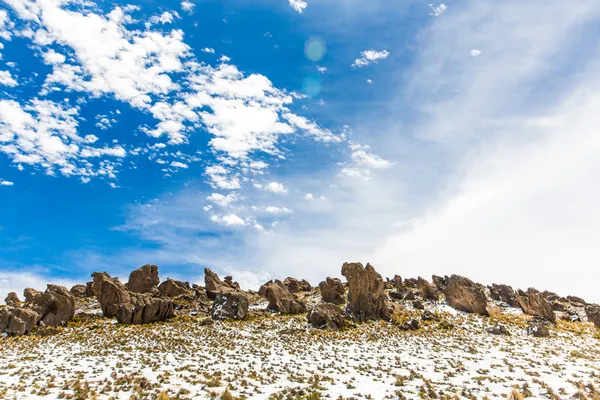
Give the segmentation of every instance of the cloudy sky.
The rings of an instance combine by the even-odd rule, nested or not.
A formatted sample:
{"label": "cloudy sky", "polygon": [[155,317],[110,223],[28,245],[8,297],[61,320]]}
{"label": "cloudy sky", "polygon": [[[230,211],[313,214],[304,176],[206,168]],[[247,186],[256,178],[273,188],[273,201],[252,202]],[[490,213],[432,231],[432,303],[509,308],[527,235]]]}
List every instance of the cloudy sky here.
{"label": "cloudy sky", "polygon": [[484,283],[507,283],[524,289],[531,286],[600,301],[597,282],[600,277],[600,56],[598,45],[600,10],[595,1],[453,1],[432,4],[419,0],[389,2],[382,0],[185,0],[181,2],[108,2],[48,0],[5,0],[0,6],[0,297],[29,285],[42,290],[46,283],[86,282],[93,271],[104,271],[125,278],[130,270],[147,263],[159,264],[161,275],[201,282],[204,266],[231,275],[249,288],[269,279],[296,275],[317,283],[327,275],[338,276],[343,261],[371,262],[384,276],[414,277],[458,273]]}

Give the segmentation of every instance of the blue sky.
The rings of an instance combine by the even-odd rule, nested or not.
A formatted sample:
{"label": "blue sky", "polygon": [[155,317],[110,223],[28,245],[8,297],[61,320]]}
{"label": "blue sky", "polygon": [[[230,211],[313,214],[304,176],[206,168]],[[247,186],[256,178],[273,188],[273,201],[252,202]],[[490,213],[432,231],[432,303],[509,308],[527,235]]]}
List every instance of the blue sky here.
{"label": "blue sky", "polygon": [[599,137],[596,132],[598,73],[598,12],[591,1],[573,3],[458,1],[444,3],[368,1],[294,0],[147,2],[136,3],[45,0],[6,0],[0,7],[0,294],[50,282],[69,284],[87,280],[91,272],[101,270],[120,276],[145,263],[159,264],[162,275],[201,282],[204,266],[234,277],[251,287],[271,277],[299,276],[317,282],[327,275],[338,276],[341,263],[350,260],[370,261],[385,274],[409,276],[458,273],[486,283],[501,282],[599,298],[593,282],[598,278],[600,219],[597,184]]}

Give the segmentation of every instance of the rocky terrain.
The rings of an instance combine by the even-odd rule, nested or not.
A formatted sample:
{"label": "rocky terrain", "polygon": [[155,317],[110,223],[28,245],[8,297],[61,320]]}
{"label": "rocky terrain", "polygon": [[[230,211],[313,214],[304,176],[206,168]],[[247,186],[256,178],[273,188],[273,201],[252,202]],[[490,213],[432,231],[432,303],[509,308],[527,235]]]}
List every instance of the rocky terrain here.
{"label": "rocky terrain", "polygon": [[403,279],[398,275],[386,280],[370,264],[344,263],[340,278],[329,277],[315,287],[305,280],[290,278],[266,282],[257,292],[245,290],[229,276],[222,279],[207,268],[203,286],[170,279],[160,281],[158,267],[148,264],[132,272],[126,284],[104,272],[93,273],[91,282],[69,289],[51,284],[42,292],[27,287],[21,299],[15,292],[8,295],[5,306],[0,306],[0,398],[13,399],[43,398],[88,399],[323,399],[487,399],[600,399],[600,307],[573,296],[562,297],[554,293],[534,289],[516,290],[506,285],[484,286],[461,276]]}

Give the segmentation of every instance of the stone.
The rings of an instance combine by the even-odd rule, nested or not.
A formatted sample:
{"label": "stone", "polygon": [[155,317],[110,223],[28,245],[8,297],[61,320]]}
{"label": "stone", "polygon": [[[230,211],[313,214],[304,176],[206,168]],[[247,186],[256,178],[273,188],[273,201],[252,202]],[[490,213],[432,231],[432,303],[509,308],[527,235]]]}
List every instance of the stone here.
{"label": "stone", "polygon": [[232,286],[232,284],[227,284],[221,281],[217,274],[206,268],[205,271],[205,290],[207,295],[209,299],[214,300],[218,295],[222,295],[234,292],[238,289]]}
{"label": "stone", "polygon": [[48,327],[53,327],[66,324],[74,317],[75,311],[75,299],[72,293],[63,286],[48,284],[45,292],[36,294],[28,305],[32,309],[40,316],[39,324]]}
{"label": "stone", "polygon": [[233,289],[235,289],[240,290],[240,286],[238,282],[233,281],[233,280],[232,276],[225,276],[224,279],[223,283]]}
{"label": "stone", "polygon": [[5,303],[9,306],[17,307],[20,303],[17,293],[13,292],[10,292],[5,299]]}
{"label": "stone", "polygon": [[585,307],[587,303],[586,302],[585,300],[579,297],[573,296],[567,296],[566,299],[570,304],[576,307]]}
{"label": "stone", "polygon": [[531,315],[543,318],[551,322],[556,322],[556,317],[549,302],[544,297],[540,292],[533,288],[529,288],[526,293],[520,289],[517,293],[517,298],[521,307],[525,313]]}
{"label": "stone", "polygon": [[87,289],[88,288],[84,285],[74,285],[70,290],[70,291],[75,297],[80,298],[86,297]]}
{"label": "stone", "polygon": [[413,307],[416,309],[420,310],[424,310],[424,304],[419,300],[414,300],[412,303]]}
{"label": "stone", "polygon": [[457,275],[452,275],[447,280],[447,284],[443,292],[446,298],[447,304],[458,310],[466,312],[489,316],[487,309],[487,299],[482,285],[475,283],[467,278]]}
{"label": "stone", "polygon": [[298,300],[280,280],[276,280],[267,284],[266,283],[265,296],[269,302],[268,309],[272,311],[279,312],[283,314],[298,314],[306,312],[306,307],[304,303]]}
{"label": "stone", "polygon": [[418,330],[420,326],[419,322],[420,321],[416,319],[412,319],[408,321],[403,323],[400,327],[402,329],[407,331],[410,330]]}
{"label": "stone", "polygon": [[25,302],[29,303],[30,302],[31,302],[36,295],[40,293],[40,292],[34,289],[30,288],[25,288],[23,294],[24,294]]}
{"label": "stone", "polygon": [[493,328],[488,329],[488,333],[495,335],[503,335],[510,336],[510,332],[506,326],[501,324],[497,324],[492,327]]}
{"label": "stone", "polygon": [[418,276],[417,283],[418,289],[420,294],[423,299],[429,300],[438,301],[440,294],[436,286],[430,283],[426,280]]}
{"label": "stone", "polygon": [[593,323],[595,327],[600,329],[600,305],[596,304],[587,304],[585,308],[585,312],[587,317],[589,321]]}
{"label": "stone", "polygon": [[192,290],[190,285],[183,282],[169,278],[162,282],[158,287],[159,292],[162,297],[171,297],[171,298],[184,295],[192,295]]}
{"label": "stone", "polygon": [[348,280],[348,304],[346,310],[349,315],[360,322],[364,322],[370,320],[385,319],[389,319],[390,315],[390,309],[386,303],[387,297],[385,290],[384,282],[380,274],[368,263],[365,268],[361,263],[344,263],[342,267],[342,275]]}
{"label": "stone", "polygon": [[343,311],[336,305],[329,303],[319,303],[311,309],[307,315],[307,319],[312,326],[319,329],[327,329],[337,331],[346,326],[346,324]]}
{"label": "stone", "polygon": [[212,306],[211,315],[214,320],[244,320],[248,314],[249,303],[247,296],[240,292],[232,291],[226,294],[217,294]]}
{"label": "stone", "polygon": [[93,297],[94,295],[93,285],[93,281],[91,281],[86,283],[86,293],[85,297]]}
{"label": "stone", "polygon": [[200,325],[205,326],[214,326],[215,324],[215,320],[211,318],[204,318],[204,319],[200,321]]}
{"label": "stone", "polygon": [[541,338],[550,336],[550,333],[548,328],[545,323],[541,322],[538,322],[534,321],[531,325],[528,326],[527,330],[527,334],[536,337]]}
{"label": "stone", "polygon": [[288,277],[282,282],[288,289],[292,293],[308,292],[312,291],[312,287],[308,281],[304,279],[300,281],[297,279],[292,277]]}
{"label": "stone", "polygon": [[19,336],[28,334],[32,332],[39,322],[40,316],[37,312],[29,308],[20,307],[12,308],[14,307],[0,308],[0,332],[2,332],[9,336]]}
{"label": "stone", "polygon": [[341,280],[337,278],[332,278],[328,277],[326,280],[320,283],[319,286],[322,301],[329,303],[336,304],[340,305],[345,303],[345,288]]}
{"label": "stone", "polygon": [[436,286],[439,291],[443,291],[443,289],[446,285],[446,278],[435,275],[432,275],[432,283]]}
{"label": "stone", "polygon": [[405,289],[402,278],[400,275],[394,275],[394,277],[392,280],[393,285],[396,292],[399,293],[404,293]]}
{"label": "stone", "polygon": [[518,300],[515,292],[512,287],[507,285],[501,284],[493,284],[490,288],[490,292],[492,299],[503,302],[507,304],[511,307],[520,308],[520,304]]}
{"label": "stone", "polygon": [[158,267],[155,265],[151,265],[147,264],[131,272],[128,283],[125,285],[128,290],[135,293],[149,293],[153,292],[160,282],[158,274]]}

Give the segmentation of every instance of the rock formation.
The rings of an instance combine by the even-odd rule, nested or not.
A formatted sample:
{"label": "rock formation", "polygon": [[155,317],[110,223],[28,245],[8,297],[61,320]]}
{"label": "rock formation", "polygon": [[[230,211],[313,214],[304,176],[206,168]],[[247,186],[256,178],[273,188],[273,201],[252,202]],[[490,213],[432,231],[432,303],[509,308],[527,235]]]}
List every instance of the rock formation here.
{"label": "rock formation", "polygon": [[94,293],[100,304],[105,317],[116,317],[119,323],[132,324],[143,324],[161,321],[172,317],[174,314],[173,302],[169,299],[159,298],[153,297],[148,294],[142,294],[129,291],[118,279],[112,278],[106,272],[92,274],[94,281]]}
{"label": "rock formation", "polygon": [[436,286],[430,283],[426,280],[418,276],[417,282],[417,286],[420,294],[422,298],[435,301],[439,301],[440,294]]}
{"label": "rock formation", "polygon": [[493,300],[500,301],[505,303],[512,307],[518,308],[520,305],[515,292],[512,287],[507,285],[501,284],[493,284],[490,287],[490,295]]}
{"label": "rock formation", "polygon": [[223,320],[228,319],[237,320],[241,320],[245,319],[248,313],[249,304],[247,296],[244,293],[232,291],[226,294],[218,294],[215,298],[211,312],[211,315],[214,320]]}
{"label": "rock formation", "polygon": [[299,314],[307,311],[304,303],[298,300],[280,280],[274,280],[276,281],[271,281],[265,284],[263,289],[260,292],[264,293],[264,297],[269,301],[268,309],[272,311],[279,312],[283,314]]}
{"label": "rock formation", "polygon": [[346,309],[348,314],[357,320],[361,322],[383,318],[389,318],[391,312],[386,303],[387,297],[385,290],[384,282],[380,274],[368,263],[365,268],[361,263],[344,263],[342,267],[342,275],[348,280],[348,304]]}
{"label": "rock formation", "polygon": [[297,279],[292,277],[288,277],[282,282],[288,289],[291,293],[308,292],[312,291],[312,287],[308,281],[304,279],[300,281]]}
{"label": "rock formation", "polygon": [[340,305],[345,303],[344,295],[345,293],[345,288],[341,280],[337,278],[333,278],[327,277],[325,281],[321,282],[319,285],[322,301],[326,302]]}
{"label": "rock formation", "polygon": [[131,272],[128,283],[125,285],[128,290],[135,293],[149,293],[153,292],[160,282],[158,274],[158,267],[155,265],[151,265],[147,264]]}
{"label": "rock formation", "polygon": [[344,314],[340,308],[334,304],[324,303],[319,303],[312,308],[307,314],[307,318],[309,322],[313,327],[321,329],[338,330],[345,327]]}
{"label": "rock formation", "polygon": [[454,308],[465,312],[474,313],[486,316],[490,316],[487,310],[487,299],[485,295],[483,286],[472,281],[467,278],[457,275],[453,275],[446,279],[446,284],[443,292],[449,305]]}
{"label": "rock formation", "polygon": [[29,308],[15,308],[9,307],[0,309],[0,332],[6,333],[9,336],[17,336],[30,334],[35,327],[36,327],[40,317],[35,311]]}
{"label": "rock formation", "polygon": [[206,268],[205,271],[205,290],[207,295],[209,299],[213,300],[219,295],[227,294],[240,291],[241,292],[239,284],[233,281],[231,277],[226,277],[225,281],[221,281],[216,273],[212,272],[210,269]]}
{"label": "rock formation", "polygon": [[524,312],[527,314],[543,318],[551,322],[556,322],[556,316],[550,304],[539,291],[533,288],[529,288],[526,293],[520,289],[517,293],[517,298],[520,305]]}
{"label": "rock formation", "polygon": [[40,293],[40,292],[34,289],[30,288],[25,288],[23,294],[24,294],[25,302],[31,302],[36,295]]}
{"label": "rock formation", "polygon": [[75,297],[80,298],[86,297],[87,289],[88,288],[84,285],[74,285],[70,290],[70,291]]}
{"label": "rock formation", "polygon": [[585,308],[585,312],[589,321],[593,323],[595,327],[600,329],[600,305],[596,304],[587,304]]}
{"label": "rock formation", "polygon": [[162,297],[175,297],[192,293],[191,287],[187,284],[183,282],[169,278],[162,282],[158,287],[159,292]]}
{"label": "rock formation", "polygon": [[13,292],[10,292],[5,299],[5,303],[9,306],[17,307],[20,303],[17,293]]}

